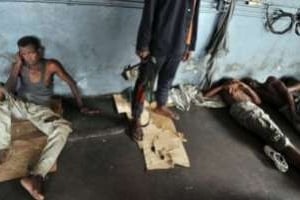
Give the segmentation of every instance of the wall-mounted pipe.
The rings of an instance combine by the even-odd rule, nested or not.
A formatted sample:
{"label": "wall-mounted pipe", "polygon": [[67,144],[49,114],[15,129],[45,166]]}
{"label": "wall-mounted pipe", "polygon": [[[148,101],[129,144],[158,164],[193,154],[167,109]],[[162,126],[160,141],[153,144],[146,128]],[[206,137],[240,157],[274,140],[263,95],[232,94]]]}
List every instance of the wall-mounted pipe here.
{"label": "wall-mounted pipe", "polygon": [[[84,5],[103,6],[116,7],[137,8],[142,8],[144,0],[108,0],[110,1],[104,0],[92,1],[72,0],[1,0],[0,3],[11,2],[32,3],[40,3],[57,4],[78,5]],[[291,6],[283,4],[267,3],[261,3],[263,4],[256,6],[252,6],[254,7],[245,4],[245,0],[238,0],[237,2],[237,6],[246,7],[255,9],[256,8],[265,7],[266,4],[269,4],[275,7],[284,8],[292,8],[296,9],[296,7]],[[201,4],[206,3],[213,3],[215,4],[219,1],[215,0],[202,0]]]}
{"label": "wall-mounted pipe", "polygon": [[[142,9],[144,0],[103,0],[93,1],[71,0],[1,0],[0,3],[38,3],[55,4],[78,5],[95,6],[116,7],[125,8]],[[249,6],[245,4],[245,0],[237,0],[236,8],[234,14],[234,15],[248,17],[262,18],[263,20],[265,17],[265,11],[267,6],[269,5],[275,8],[287,8],[298,9],[295,7],[286,5],[262,3],[261,5],[255,6]],[[218,0],[202,0],[201,5],[201,13],[220,13],[216,9]]]}
{"label": "wall-mounted pipe", "polygon": [[[101,6],[105,6],[114,7],[114,6],[118,7],[137,8],[142,8],[143,6],[143,0],[109,0],[111,1],[104,0],[92,1],[72,0],[1,0],[0,3],[10,2],[13,3],[17,2],[22,3],[38,3],[57,4],[78,5],[86,5]],[[274,7],[283,8],[290,8],[297,9],[297,7],[290,6],[281,4],[267,3],[262,3],[261,5],[255,6],[249,6],[245,4],[245,0],[238,0],[237,3],[237,7],[244,7],[254,10],[252,9],[257,9],[266,7],[266,5],[270,5]],[[217,5],[217,1],[215,0],[202,0],[201,5],[205,4],[210,3],[213,7]]]}
{"label": "wall-mounted pipe", "polygon": [[126,0],[127,1],[113,0],[109,1],[109,2],[104,0],[98,1],[94,1],[66,0],[1,0],[0,3],[38,3],[53,4],[57,4],[76,5],[80,5],[97,6],[116,7],[131,8],[135,8],[140,9],[143,7],[143,3],[142,1]]}

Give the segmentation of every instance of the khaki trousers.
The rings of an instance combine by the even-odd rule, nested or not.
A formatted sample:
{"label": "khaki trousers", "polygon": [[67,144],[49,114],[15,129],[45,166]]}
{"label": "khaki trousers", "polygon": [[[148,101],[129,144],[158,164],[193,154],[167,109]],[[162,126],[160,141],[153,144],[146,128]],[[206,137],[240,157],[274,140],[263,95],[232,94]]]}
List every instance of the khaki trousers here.
{"label": "khaki trousers", "polygon": [[14,117],[18,119],[27,119],[43,133],[48,136],[46,145],[43,150],[40,158],[30,173],[34,175],[42,175],[44,178],[51,168],[55,163],[64,146],[65,145],[69,134],[72,132],[71,125],[67,120],[63,119],[60,115],[55,113],[50,109],[48,107],[36,105],[36,104],[26,102],[16,99],[11,95],[1,88],[1,92],[4,92],[5,96],[5,100],[0,101],[0,150],[9,148],[11,143],[11,118]]}

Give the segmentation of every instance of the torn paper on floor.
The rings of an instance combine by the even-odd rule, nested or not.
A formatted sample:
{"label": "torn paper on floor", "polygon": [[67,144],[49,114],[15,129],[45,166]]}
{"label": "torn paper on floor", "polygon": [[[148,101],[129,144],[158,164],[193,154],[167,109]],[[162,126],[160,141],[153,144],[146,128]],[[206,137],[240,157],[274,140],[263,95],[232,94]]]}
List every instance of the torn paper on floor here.
{"label": "torn paper on floor", "polygon": [[[149,125],[143,128],[144,138],[143,136],[143,141],[138,142],[139,147],[143,150],[146,166],[147,170],[162,169],[166,169],[173,168],[177,165],[185,167],[190,167],[190,162],[188,156],[184,147],[183,142],[186,141],[182,133],[178,133],[172,120],[166,117],[157,114],[151,111],[148,105],[148,107],[144,109],[142,116],[142,123],[149,120]],[[129,119],[131,117],[130,110],[130,104],[127,100],[123,98],[121,94],[113,95],[117,109],[119,113],[126,113]]]}

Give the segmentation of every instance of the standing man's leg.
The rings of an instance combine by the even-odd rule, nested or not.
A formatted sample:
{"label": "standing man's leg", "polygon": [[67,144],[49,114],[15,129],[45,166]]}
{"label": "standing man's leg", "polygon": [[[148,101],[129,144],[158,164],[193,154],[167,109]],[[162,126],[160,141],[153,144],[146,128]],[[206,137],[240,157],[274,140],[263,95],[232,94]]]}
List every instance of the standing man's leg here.
{"label": "standing man's leg", "polygon": [[175,120],[179,120],[179,116],[168,108],[166,105],[167,103],[169,91],[172,85],[175,76],[179,65],[182,58],[182,56],[172,56],[166,60],[159,73],[157,88],[156,94],[157,108],[154,110],[158,113],[171,118]]}
{"label": "standing man's leg", "polygon": [[153,90],[152,86],[161,67],[164,60],[163,58],[161,59],[156,59],[152,58],[152,59],[145,63],[140,66],[139,71],[139,75],[137,80],[135,84],[135,86],[132,97],[132,103],[131,107],[132,113],[132,121],[130,129],[131,129],[131,134],[134,139],[138,140],[142,140],[143,136],[142,129],[142,125],[140,119],[141,115],[143,111],[144,103],[147,93],[149,90]]}

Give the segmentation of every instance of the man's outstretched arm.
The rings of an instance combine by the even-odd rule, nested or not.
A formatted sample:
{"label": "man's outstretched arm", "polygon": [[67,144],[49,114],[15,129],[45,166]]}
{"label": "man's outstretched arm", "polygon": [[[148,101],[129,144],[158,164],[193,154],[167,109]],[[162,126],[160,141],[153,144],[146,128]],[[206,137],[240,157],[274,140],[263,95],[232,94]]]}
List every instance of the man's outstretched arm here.
{"label": "man's outstretched arm", "polygon": [[246,84],[242,82],[239,83],[242,85],[243,89],[244,92],[250,96],[252,100],[255,104],[260,105],[262,101],[261,100],[257,93],[250,87]]}
{"label": "man's outstretched arm", "polygon": [[214,88],[209,89],[206,93],[205,91],[204,97],[212,97],[216,95],[223,90],[224,86],[222,85],[220,86],[218,86]]}
{"label": "man's outstretched arm", "polygon": [[292,86],[287,87],[289,92],[291,93],[296,92],[300,92],[300,83],[298,83]]}
{"label": "man's outstretched arm", "polygon": [[100,113],[100,109],[96,109],[92,110],[84,106],[80,93],[75,81],[73,79],[65,70],[61,64],[58,61],[54,60],[50,60],[49,67],[49,69],[50,73],[55,74],[62,80],[67,83],[70,88],[72,93],[76,100],[78,108],[82,113],[91,114],[96,114]]}

